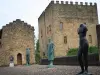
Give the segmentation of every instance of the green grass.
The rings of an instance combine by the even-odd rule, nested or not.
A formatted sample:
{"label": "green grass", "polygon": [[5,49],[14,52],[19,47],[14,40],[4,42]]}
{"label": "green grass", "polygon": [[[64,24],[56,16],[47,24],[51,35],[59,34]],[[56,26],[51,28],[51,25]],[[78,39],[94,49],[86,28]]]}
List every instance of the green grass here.
{"label": "green grass", "polygon": [[[73,48],[69,50],[67,54],[67,56],[73,56],[77,55],[78,51],[78,48]],[[90,46],[88,50],[89,55],[90,54],[94,53],[98,53],[98,48],[95,46]]]}

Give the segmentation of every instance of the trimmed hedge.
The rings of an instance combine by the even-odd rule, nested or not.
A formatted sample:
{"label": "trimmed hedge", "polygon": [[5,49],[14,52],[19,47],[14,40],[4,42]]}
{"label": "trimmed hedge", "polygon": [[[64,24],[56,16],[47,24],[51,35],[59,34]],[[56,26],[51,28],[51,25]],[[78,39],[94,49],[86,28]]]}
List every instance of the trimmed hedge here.
{"label": "trimmed hedge", "polygon": [[[78,52],[78,48],[72,48],[68,51],[67,56],[73,56],[77,55]],[[88,50],[89,55],[90,54],[94,53],[98,53],[98,48],[95,46],[90,46]]]}

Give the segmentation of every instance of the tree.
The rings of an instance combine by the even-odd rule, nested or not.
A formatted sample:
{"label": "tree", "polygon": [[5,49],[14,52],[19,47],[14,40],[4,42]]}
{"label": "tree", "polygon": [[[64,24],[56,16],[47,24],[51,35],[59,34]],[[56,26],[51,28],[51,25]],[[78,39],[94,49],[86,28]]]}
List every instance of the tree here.
{"label": "tree", "polygon": [[36,43],[36,47],[35,54],[35,60],[38,65],[40,63],[40,59],[41,59],[40,55],[39,42],[39,38]]}

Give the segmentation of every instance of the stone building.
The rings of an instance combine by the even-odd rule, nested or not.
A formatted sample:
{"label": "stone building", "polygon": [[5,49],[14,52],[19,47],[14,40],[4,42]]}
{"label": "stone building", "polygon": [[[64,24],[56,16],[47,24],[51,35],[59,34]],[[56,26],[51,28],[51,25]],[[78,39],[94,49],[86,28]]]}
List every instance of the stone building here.
{"label": "stone building", "polygon": [[47,47],[48,39],[52,39],[55,45],[55,51],[54,49],[55,57],[64,56],[66,56],[67,53],[70,48],[77,48],[79,44],[79,38],[77,32],[77,30],[80,24],[85,23],[86,23],[88,30],[87,34],[87,38],[89,42],[89,45],[92,46],[97,46],[97,39],[96,28],[96,24],[98,24],[98,20],[97,5],[96,3],[92,4],[93,3],[88,4],[86,1],[85,3],[79,2],[81,3],[75,2],[76,3],[70,2],[70,3],[66,1],[65,4],[62,0],[61,2],[57,1],[56,2],[52,1],[50,3],[42,13],[38,19],[39,29],[39,39],[41,54],[42,57],[46,55],[47,53]]}
{"label": "stone building", "polygon": [[21,19],[16,19],[16,21],[11,22],[8,24],[5,25],[7,26],[3,26],[3,27],[0,31],[0,63],[1,67],[3,65],[8,65],[10,63],[9,58],[11,55],[14,57],[14,63],[15,65],[19,65],[26,64],[26,48],[29,48],[30,49],[29,53],[30,51],[30,62],[31,64],[35,63],[35,59],[34,52],[35,49],[34,44],[34,27],[32,27],[32,26],[28,24],[23,21],[19,20]]}

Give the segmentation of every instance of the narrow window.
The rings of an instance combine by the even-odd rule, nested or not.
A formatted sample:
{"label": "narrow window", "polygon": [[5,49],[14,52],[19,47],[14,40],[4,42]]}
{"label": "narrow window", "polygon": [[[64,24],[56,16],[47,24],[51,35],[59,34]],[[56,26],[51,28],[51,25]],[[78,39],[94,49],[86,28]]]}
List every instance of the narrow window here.
{"label": "narrow window", "polygon": [[89,35],[89,43],[92,43],[92,37],[93,36]]}
{"label": "narrow window", "polygon": [[60,30],[63,30],[63,22],[60,22]]}
{"label": "narrow window", "polygon": [[49,32],[51,35],[51,25],[49,25]]}
{"label": "narrow window", "polygon": [[64,44],[67,44],[67,36],[64,36]]}
{"label": "narrow window", "polygon": [[0,49],[2,46],[1,41],[0,43]]}
{"label": "narrow window", "polygon": [[43,56],[45,56],[45,52],[43,52]]}
{"label": "narrow window", "polygon": [[2,37],[2,28],[0,31],[0,40]]}
{"label": "narrow window", "polygon": [[51,33],[51,25],[49,25],[49,30]]}
{"label": "narrow window", "polygon": [[47,26],[47,35],[49,30]]}

